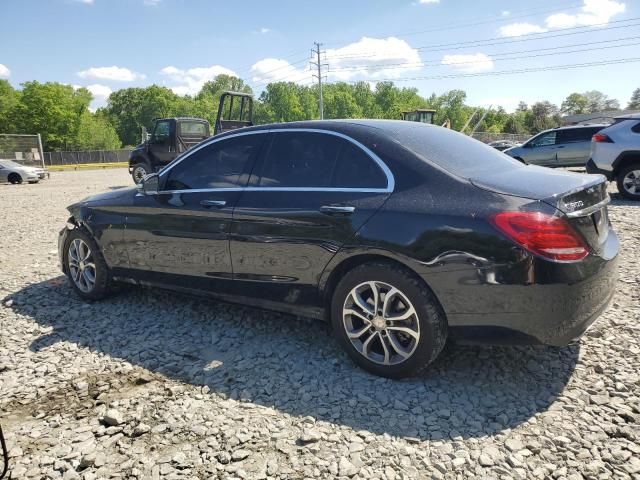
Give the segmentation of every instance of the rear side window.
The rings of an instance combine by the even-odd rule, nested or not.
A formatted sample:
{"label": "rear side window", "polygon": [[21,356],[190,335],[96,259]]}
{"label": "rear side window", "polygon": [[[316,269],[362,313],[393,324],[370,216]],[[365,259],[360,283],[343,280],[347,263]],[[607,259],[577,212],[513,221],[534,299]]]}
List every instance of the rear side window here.
{"label": "rear side window", "polygon": [[334,171],[332,186],[339,188],[387,188],[387,180],[386,176],[377,163],[365,152],[362,149],[350,142],[342,140],[342,146],[339,153]]}
{"label": "rear side window", "polygon": [[255,158],[266,135],[253,134],[251,135],[244,135],[213,143],[192,153],[169,171],[164,190],[214,189],[219,188],[231,188],[239,186],[241,178]]}
{"label": "rear side window", "polygon": [[200,122],[189,122],[181,121],[180,124],[180,133],[184,135],[206,136],[206,125]]}
{"label": "rear side window", "polygon": [[592,136],[604,127],[585,127],[583,128],[579,128],[560,130],[558,132],[558,137],[556,143],[561,144],[567,143],[582,142],[589,142]]}
{"label": "rear side window", "polygon": [[283,132],[275,134],[263,166],[259,182],[259,187],[302,188],[386,188],[387,184],[386,176],[376,162],[360,148],[349,141],[334,135],[314,132]]}

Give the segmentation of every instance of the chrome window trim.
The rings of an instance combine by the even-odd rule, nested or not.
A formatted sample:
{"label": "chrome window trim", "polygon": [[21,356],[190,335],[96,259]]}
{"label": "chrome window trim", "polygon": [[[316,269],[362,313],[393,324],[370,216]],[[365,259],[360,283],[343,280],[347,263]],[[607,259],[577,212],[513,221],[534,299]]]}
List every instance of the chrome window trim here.
{"label": "chrome window trim", "polygon": [[329,130],[309,128],[284,128],[282,129],[258,130],[246,132],[240,132],[228,135],[221,138],[215,138],[189,151],[180,159],[176,162],[168,165],[158,173],[159,177],[165,175],[173,168],[200,150],[214,143],[228,139],[246,135],[259,134],[266,134],[282,132],[302,132],[328,134],[342,138],[352,143],[362,150],[381,168],[387,179],[387,188],[381,188],[314,187],[254,187],[250,186],[242,187],[215,188],[203,189],[165,190],[157,192],[161,194],[223,192],[241,191],[306,192],[348,192],[371,193],[390,193],[394,191],[395,187],[395,180],[393,174],[383,160],[367,147],[356,140],[342,133]]}

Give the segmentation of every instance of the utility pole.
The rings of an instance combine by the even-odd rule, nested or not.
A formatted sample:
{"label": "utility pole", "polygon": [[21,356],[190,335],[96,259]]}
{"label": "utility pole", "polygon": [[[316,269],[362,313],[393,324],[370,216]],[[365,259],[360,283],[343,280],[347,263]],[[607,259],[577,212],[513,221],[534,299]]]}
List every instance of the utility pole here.
{"label": "utility pole", "polygon": [[319,50],[322,44],[314,41],[315,49],[312,49],[312,54],[316,54],[316,62],[311,62],[311,65],[315,66],[317,70],[317,74],[311,74],[318,79],[319,93],[319,107],[320,117],[321,121],[324,117],[323,108],[323,96],[322,77],[323,79],[322,70],[322,66],[329,66],[326,64],[321,64],[321,54],[325,52]]}

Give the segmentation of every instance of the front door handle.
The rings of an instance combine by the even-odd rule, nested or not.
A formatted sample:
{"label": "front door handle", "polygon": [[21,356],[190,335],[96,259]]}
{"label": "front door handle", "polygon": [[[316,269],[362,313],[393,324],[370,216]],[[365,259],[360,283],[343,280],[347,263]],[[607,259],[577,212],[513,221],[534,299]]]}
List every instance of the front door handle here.
{"label": "front door handle", "polygon": [[320,207],[320,212],[329,215],[350,215],[355,211],[355,207],[349,206],[341,206],[328,205]]}
{"label": "front door handle", "polygon": [[226,201],[222,200],[201,200],[200,205],[206,208],[216,207],[220,208],[226,205]]}

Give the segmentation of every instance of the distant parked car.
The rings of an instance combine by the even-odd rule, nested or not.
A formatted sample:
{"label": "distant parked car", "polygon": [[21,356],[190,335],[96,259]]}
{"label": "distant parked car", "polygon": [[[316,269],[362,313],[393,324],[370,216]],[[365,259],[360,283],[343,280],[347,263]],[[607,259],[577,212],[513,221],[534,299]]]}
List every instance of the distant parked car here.
{"label": "distant parked car", "polygon": [[602,173],[610,181],[616,181],[618,190],[627,199],[640,200],[640,114],[633,114],[617,117],[612,125],[593,135],[591,147],[591,157],[587,164],[587,173]]}
{"label": "distant parked car", "polygon": [[34,167],[25,166],[10,160],[0,160],[0,182],[8,182],[14,184],[19,184],[26,180],[29,183],[37,183],[42,178],[44,178],[45,174],[44,170]]}
{"label": "distant parked car", "polygon": [[521,144],[519,143],[507,140],[497,140],[499,141],[494,141],[489,143],[488,145],[500,151],[503,151],[509,148],[520,146]]}
{"label": "distant parked car", "polygon": [[533,137],[520,146],[504,150],[505,153],[525,163],[550,167],[560,167],[585,166],[590,156],[592,136],[608,125],[594,125],[563,127],[544,131]]}
{"label": "distant parked car", "polygon": [[127,282],[213,296],[223,300],[329,320],[341,345],[357,363],[373,373],[394,378],[419,373],[439,355],[448,337],[472,343],[537,343],[564,345],[581,336],[607,305],[615,290],[618,239],[609,222],[606,205],[609,201],[605,178],[524,165],[474,139],[454,131],[418,122],[359,120],[331,120],[288,123],[245,128],[213,137],[190,150],[159,172],[145,176],[137,187],[103,193],[68,206],[71,215],[59,236],[59,259],[73,289],[82,299],[97,300],[108,294],[114,282]]}

